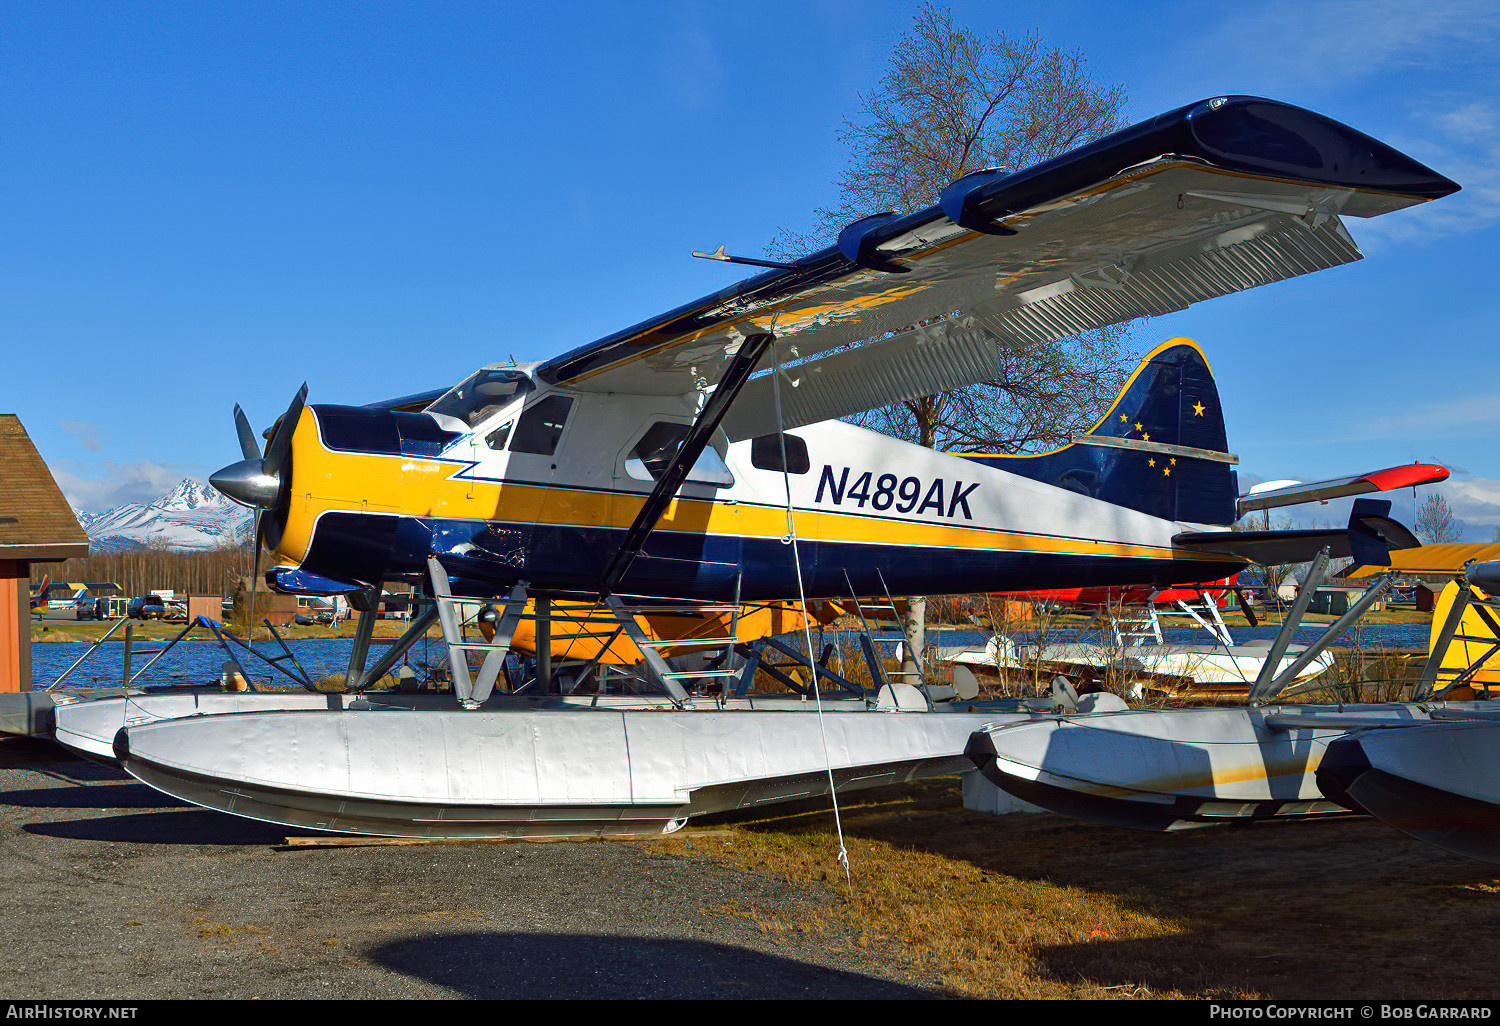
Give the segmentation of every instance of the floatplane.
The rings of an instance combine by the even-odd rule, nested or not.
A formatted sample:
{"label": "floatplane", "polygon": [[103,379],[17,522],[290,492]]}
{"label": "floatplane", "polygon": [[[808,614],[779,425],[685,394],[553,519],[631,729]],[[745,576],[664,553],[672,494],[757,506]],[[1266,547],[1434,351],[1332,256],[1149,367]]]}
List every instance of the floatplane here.
{"label": "floatplane", "polygon": [[[1418,839],[1469,858],[1500,863],[1500,703],[1472,699],[1488,661],[1500,652],[1500,563],[1480,563],[1445,592],[1446,607],[1434,621],[1425,668],[1409,685],[1411,700],[1339,705],[1284,704],[1277,701],[1298,670],[1263,668],[1248,696],[1248,707],[1113,711],[1104,715],[1039,716],[1023,722],[998,720],[973,733],[968,754],[983,775],[1008,794],[1048,809],[1108,825],[1172,832],[1246,820],[1368,814]],[[1320,552],[1271,651],[1280,654],[1328,563]],[[1309,648],[1319,650],[1361,614],[1353,608]],[[1391,583],[1387,574],[1357,604],[1366,604]],[[1462,638],[1462,666],[1451,658]]]}
{"label": "floatplane", "polygon": [[29,608],[33,618],[40,618],[44,616],[50,600],[49,595],[50,577],[44,577],[40,585],[30,587]]}
{"label": "floatplane", "polygon": [[[1415,838],[1460,855],[1493,863],[1500,862],[1500,712],[1493,701],[1453,703],[1431,709],[1428,723],[1376,723],[1332,741],[1319,765],[1315,780],[1327,799],[1352,811],[1369,814]],[[1495,657],[1500,653],[1500,560],[1469,564],[1452,595],[1445,588],[1446,609],[1436,609],[1428,663],[1420,684],[1441,693],[1489,692]],[[1461,670],[1447,657],[1461,651]]]}
{"label": "floatplane", "polygon": [[[1273,644],[1268,640],[1236,641],[1220,612],[1229,592],[1238,592],[1249,626],[1258,627],[1258,619],[1232,577],[1194,587],[1147,588],[1139,587],[1053,589],[1005,595],[1004,599],[1044,605],[1048,611],[1070,610],[1090,616],[1089,629],[1072,639],[1045,636],[1051,631],[1033,630],[1031,639],[1020,644],[999,630],[981,647],[947,651],[945,659],[970,671],[1024,681],[1063,675],[1071,682],[1105,682],[1138,699],[1147,691],[1218,698],[1241,696],[1258,677]],[[1333,655],[1326,650],[1304,665],[1289,689],[1306,684],[1333,666]],[[1202,642],[1168,639],[1162,621],[1174,622],[1212,641]],[[1283,669],[1300,658],[1306,646],[1288,645],[1278,669]],[[1085,640],[1091,631],[1098,640]]]}
{"label": "floatplane", "polygon": [[[1098,425],[1053,452],[1027,456],[952,455],[904,443],[838,420],[864,410],[997,377],[1005,353],[1360,259],[1344,219],[1377,216],[1449,195],[1457,185],[1390,147],[1314,113],[1266,99],[1230,95],[1183,107],[1022,171],[981,170],[950,183],[935,205],[908,215],[879,213],[847,225],[834,245],[785,264],[737,258],[770,270],[542,363],[491,363],[449,389],[360,406],[306,404],[306,385],[259,445],[244,413],[235,413],[243,458],[210,478],[223,493],[255,510],[272,588],[302,594],[346,594],[361,613],[352,690],[380,673],[436,619],[455,658],[449,708],[412,710],[341,697],[339,707],[125,720],[112,753],[139,780],[193,803],[252,818],[335,831],[426,836],[577,835],[671,831],[694,814],[972,769],[964,748],[980,725],[1037,715],[1038,708],[942,697],[919,680],[823,691],[809,636],[802,693],[765,697],[734,671],[675,670],[639,628],[639,613],[675,609],[707,618],[744,602],[889,599],[901,595],[1137,584],[1160,586],[1223,579],[1248,563],[1302,560],[1324,547],[1374,563],[1414,540],[1378,500],[1361,500],[1345,530],[1230,531],[1245,510],[1438,481],[1447,471],[1426,465],[1241,497],[1212,372],[1197,344],[1176,338],[1148,354]],[[639,648],[645,693],[586,692],[549,665],[558,610],[588,605]],[[370,672],[363,669],[375,594],[394,581],[416,585],[433,606]],[[538,677],[519,691],[496,685],[523,618],[533,617]],[[493,606],[488,640],[471,642],[461,631],[459,604],[472,599]]]}

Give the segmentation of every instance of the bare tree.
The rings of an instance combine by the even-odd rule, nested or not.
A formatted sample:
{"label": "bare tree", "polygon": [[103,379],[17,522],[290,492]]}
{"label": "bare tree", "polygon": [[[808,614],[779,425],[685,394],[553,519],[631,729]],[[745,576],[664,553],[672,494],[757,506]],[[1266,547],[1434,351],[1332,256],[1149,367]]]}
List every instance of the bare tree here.
{"label": "bare tree", "polygon": [[[1310,563],[1271,564],[1257,563],[1260,571],[1263,591],[1267,607],[1279,605],[1279,595],[1282,588],[1289,580],[1296,580],[1299,573],[1303,574],[1311,567]],[[1259,525],[1254,522],[1253,515],[1232,525],[1231,530],[1236,531],[1283,531],[1293,529],[1290,517],[1282,516],[1273,521],[1269,509],[1261,510]]]}
{"label": "bare tree", "polygon": [[[944,186],[972,171],[998,167],[1019,170],[1108,134],[1119,127],[1124,88],[1095,82],[1080,52],[1050,49],[1036,35],[978,34],[954,24],[950,11],[927,4],[915,15],[912,30],[897,41],[879,88],[862,96],[860,112],[838,134],[850,153],[834,206],[815,210],[811,233],[781,231],[770,250],[782,259],[826,245],[850,222],[883,209],[905,214],[935,203]],[[1047,447],[1091,426],[1116,393],[1133,358],[1126,350],[1127,333],[1116,327],[1017,352],[1001,345],[1004,373],[994,381],[880,408],[856,419],[868,427],[926,446],[949,450],[1015,453]],[[926,599],[911,599],[907,621],[909,671],[924,649]]]}
{"label": "bare tree", "polygon": [[781,231],[775,248],[782,253],[797,253],[826,244],[850,221],[884,209],[906,214],[934,203],[944,186],[970,172],[986,168],[1023,169],[1118,129],[1124,87],[1095,84],[1081,53],[1049,49],[1032,33],[1014,38],[1002,32],[986,37],[954,25],[950,11],[926,4],[915,17],[912,31],[897,41],[880,87],[862,96],[859,116],[846,120],[838,138],[851,151],[835,206],[816,210],[811,235]]}
{"label": "bare tree", "polygon": [[895,437],[945,451],[1016,453],[1041,450],[1065,443],[1073,434],[1088,430],[1118,393],[1133,357],[1124,346],[1127,335],[1121,328],[1106,329],[1021,350],[999,347],[1001,373],[997,378],[965,388],[897,403],[851,417],[853,422]]}
{"label": "bare tree", "polygon": [[1463,535],[1463,523],[1454,517],[1451,507],[1445,498],[1439,492],[1428,495],[1417,509],[1414,522],[1414,532],[1428,544],[1442,544],[1456,541]]}

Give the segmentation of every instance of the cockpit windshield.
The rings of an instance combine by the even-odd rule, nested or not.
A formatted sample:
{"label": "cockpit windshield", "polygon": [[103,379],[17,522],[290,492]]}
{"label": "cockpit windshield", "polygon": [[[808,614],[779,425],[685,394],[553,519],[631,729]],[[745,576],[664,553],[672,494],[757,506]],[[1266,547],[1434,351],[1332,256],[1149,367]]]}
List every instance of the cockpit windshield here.
{"label": "cockpit windshield", "polygon": [[426,408],[424,412],[441,414],[462,420],[472,428],[492,414],[508,406],[516,399],[532,390],[533,382],[526,373],[512,369],[482,369],[451,389]]}

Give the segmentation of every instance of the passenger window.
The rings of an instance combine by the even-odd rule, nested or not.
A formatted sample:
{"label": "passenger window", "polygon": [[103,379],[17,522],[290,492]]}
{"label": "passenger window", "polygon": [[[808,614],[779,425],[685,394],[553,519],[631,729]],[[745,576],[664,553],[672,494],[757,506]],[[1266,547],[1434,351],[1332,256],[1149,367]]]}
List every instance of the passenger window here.
{"label": "passenger window", "polygon": [[[799,436],[770,434],[756,437],[752,440],[751,464],[758,469],[795,474],[807,474],[811,468],[806,442]],[[785,469],[782,458],[782,438],[785,443]]]}
{"label": "passenger window", "polygon": [[554,454],[573,402],[572,396],[550,395],[536,402],[524,411],[519,419],[510,446],[512,452],[545,455]]}
{"label": "passenger window", "polygon": [[[652,426],[632,450],[625,463],[627,475],[637,480],[649,481],[658,479],[676,455],[689,429],[686,425],[667,422],[660,422]],[[705,447],[686,478],[686,482],[707,484],[720,487],[733,485],[734,478],[712,445]]]}

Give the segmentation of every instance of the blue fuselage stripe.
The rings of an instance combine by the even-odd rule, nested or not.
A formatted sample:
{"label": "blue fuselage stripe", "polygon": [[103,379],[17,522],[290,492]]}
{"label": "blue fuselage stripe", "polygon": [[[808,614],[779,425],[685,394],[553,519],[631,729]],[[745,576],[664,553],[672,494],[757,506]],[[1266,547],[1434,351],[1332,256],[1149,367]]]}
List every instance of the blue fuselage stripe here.
{"label": "blue fuselage stripe", "polygon": [[[597,587],[599,572],[624,538],[625,529],[436,519],[339,512],[322,516],[301,569],[330,578],[368,580],[374,567],[383,567],[384,579],[425,580],[427,554],[437,554],[464,593],[490,596],[521,580],[546,590],[588,592]],[[851,587],[860,594],[949,594],[1032,590],[1041,579],[1056,587],[1186,583],[1221,578],[1242,568],[1242,561],[1177,560],[1163,550],[1163,558],[1088,555],[1048,551],[1042,546],[1024,549],[923,546],[882,543],[801,540],[797,542],[808,598],[847,598]],[[798,589],[791,547],[779,539],[658,530],[654,532],[622,583],[622,592],[714,600],[732,599],[738,574],[741,597],[748,600],[796,598]]]}

